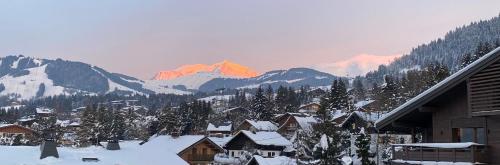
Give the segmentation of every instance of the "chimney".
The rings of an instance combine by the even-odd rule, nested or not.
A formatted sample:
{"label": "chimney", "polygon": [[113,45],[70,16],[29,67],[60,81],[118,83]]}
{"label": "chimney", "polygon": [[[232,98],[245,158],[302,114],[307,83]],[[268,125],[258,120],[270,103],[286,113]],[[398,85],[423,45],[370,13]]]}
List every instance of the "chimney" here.
{"label": "chimney", "polygon": [[59,158],[58,152],[56,146],[57,148],[57,145],[54,139],[47,139],[43,141],[40,147],[41,152],[40,159],[44,159],[44,158],[52,156],[56,158]]}
{"label": "chimney", "polygon": [[109,140],[106,147],[107,150],[120,150],[120,148],[119,141],[117,140]]}

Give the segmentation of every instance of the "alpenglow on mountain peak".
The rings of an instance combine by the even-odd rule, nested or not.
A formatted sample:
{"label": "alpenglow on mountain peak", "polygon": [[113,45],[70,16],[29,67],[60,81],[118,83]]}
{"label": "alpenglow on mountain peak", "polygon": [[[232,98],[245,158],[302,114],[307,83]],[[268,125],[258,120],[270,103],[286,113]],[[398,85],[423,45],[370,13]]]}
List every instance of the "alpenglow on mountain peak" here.
{"label": "alpenglow on mountain peak", "polygon": [[174,70],[165,71],[161,71],[154,76],[154,80],[169,80],[181,77],[192,75],[199,73],[207,73],[220,74],[221,76],[239,78],[249,78],[258,76],[258,73],[252,69],[246,66],[241,65],[227,60],[224,60],[221,62],[210,65],[204,64],[198,64],[184,65]]}

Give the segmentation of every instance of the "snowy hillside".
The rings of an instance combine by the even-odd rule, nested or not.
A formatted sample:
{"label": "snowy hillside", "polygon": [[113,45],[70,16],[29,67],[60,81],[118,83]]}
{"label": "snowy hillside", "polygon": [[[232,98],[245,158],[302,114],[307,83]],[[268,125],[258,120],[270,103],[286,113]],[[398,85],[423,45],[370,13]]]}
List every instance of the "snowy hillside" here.
{"label": "snowy hillside", "polygon": [[287,70],[283,70],[271,71],[263,74],[257,77],[244,79],[228,78],[219,78],[211,80],[205,83],[199,87],[199,91],[205,91],[209,92],[217,89],[224,88],[236,89],[247,88],[256,88],[260,86],[265,86],[270,85],[275,89],[280,86],[289,86],[297,88],[303,85],[308,85],[312,87],[325,86],[329,86],[333,80],[337,78],[337,77],[327,73],[317,71],[312,69],[304,68],[294,68]]}
{"label": "snowy hillside", "polygon": [[9,96],[21,99],[29,99],[63,94],[67,95],[78,94],[101,94],[113,92],[118,92],[128,94],[136,93],[139,94],[165,93],[185,94],[190,93],[184,91],[147,84],[140,80],[125,75],[108,72],[98,67],[79,62],[67,61],[59,59],[55,60],[39,59],[18,55],[20,56],[9,56],[0,58],[0,96]]}
{"label": "snowy hillside", "polygon": [[375,79],[382,81],[383,75],[390,74],[396,74],[408,71],[408,69],[425,67],[430,64],[437,62],[441,63],[448,67],[451,72],[456,72],[460,68],[463,59],[466,54],[477,54],[476,49],[480,44],[487,44],[487,47],[496,47],[500,45],[500,15],[489,20],[474,22],[466,26],[459,27],[449,32],[443,37],[425,44],[420,45],[415,48],[408,54],[404,55],[388,65],[387,67],[380,67],[377,71],[369,73],[366,77],[369,79]]}

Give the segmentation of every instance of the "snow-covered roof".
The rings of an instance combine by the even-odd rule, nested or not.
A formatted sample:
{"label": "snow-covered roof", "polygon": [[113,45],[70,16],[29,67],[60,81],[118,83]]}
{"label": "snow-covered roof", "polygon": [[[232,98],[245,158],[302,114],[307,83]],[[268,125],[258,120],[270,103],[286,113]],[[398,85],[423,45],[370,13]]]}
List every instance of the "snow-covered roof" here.
{"label": "snow-covered roof", "polygon": [[278,130],[278,127],[276,125],[269,121],[260,121],[246,120],[249,124],[257,130],[260,131],[274,131]]}
{"label": "snow-covered roof", "polygon": [[360,101],[354,104],[355,108],[361,108],[365,106],[374,102],[376,100],[362,100],[364,101]]}
{"label": "snow-covered roof", "polygon": [[354,111],[340,124],[343,126],[347,120],[355,115],[367,122],[369,122],[373,123],[377,121],[380,117],[381,115],[373,113],[358,111]]}
{"label": "snow-covered roof", "polygon": [[177,154],[181,152],[185,149],[192,145],[206,137],[203,135],[190,135],[180,136],[175,138],[171,136],[163,135],[161,136],[152,137],[149,142],[145,143],[148,144],[148,143],[152,146],[156,147],[167,148]]}
{"label": "snow-covered roof", "polygon": [[345,116],[347,113],[346,113],[341,110],[335,110],[331,112],[332,120],[334,120],[341,117]]}
{"label": "snow-covered roof", "polygon": [[243,134],[246,136],[254,142],[259,145],[265,145],[284,146],[288,146],[292,145],[292,143],[284,137],[278,133],[276,132],[254,132],[243,130],[242,130],[235,136],[234,137],[238,136],[238,134]]}
{"label": "snow-covered roof", "polygon": [[461,83],[471,76],[492,64],[499,58],[500,54],[500,48],[497,48],[465,67],[448,77],[443,80],[432,87],[413,98],[385,115],[376,121],[376,129],[381,129],[387,125],[391,123],[391,121],[395,120],[400,117],[407,114],[423,105],[447,91],[451,89],[457,85]]}
{"label": "snow-covered roof", "polygon": [[209,137],[210,140],[221,147],[222,147],[234,137],[230,136],[228,137]]}
{"label": "snow-covered roof", "polygon": [[228,109],[222,111],[223,113],[227,113],[237,109],[243,109],[247,110],[245,108],[241,107],[236,107]]}
{"label": "snow-covered roof", "polygon": [[295,165],[297,164],[295,160],[296,159],[288,158],[290,157],[280,156],[272,158],[265,158],[261,156],[257,155],[255,155],[247,164],[247,165],[254,161],[260,165]]}
{"label": "snow-covered roof", "polygon": [[392,144],[392,145],[396,146],[400,146],[419,147],[424,147],[435,148],[454,149],[464,148],[468,148],[472,146],[482,146],[482,144],[474,143],[470,142],[467,142],[463,143],[423,143],[405,144]]}
{"label": "snow-covered roof", "polygon": [[[147,164],[150,165],[164,165],[167,160],[168,164],[183,165],[189,165],[175,153],[166,148],[156,146],[163,143],[153,139],[153,140],[141,146],[138,141],[130,141],[120,142],[121,150],[113,151],[107,150],[102,147],[98,147],[94,146],[85,148],[59,147],[57,149],[61,158],[50,157],[40,160],[39,158],[40,150],[40,146],[0,146],[2,153],[0,156],[0,160],[2,160],[2,164],[12,164],[35,165],[86,165],[90,164],[95,165],[108,165],[112,164],[129,165]],[[81,158],[92,158],[90,157],[98,158],[100,161],[91,163],[83,162]]]}
{"label": "snow-covered roof", "polygon": [[391,162],[403,164],[413,165],[473,165],[476,163],[462,162],[450,162],[442,161],[436,162],[438,161],[411,161],[405,160],[398,159],[394,160],[391,160]]}
{"label": "snow-covered roof", "polygon": [[315,118],[310,116],[308,117],[303,117],[293,116],[296,120],[301,128],[304,129],[312,129],[312,125],[318,123],[318,122]]}
{"label": "snow-covered roof", "polygon": [[232,124],[225,125],[215,126],[214,124],[210,123],[209,122],[207,129],[207,131],[231,131],[232,129]]}
{"label": "snow-covered roof", "polygon": [[15,124],[0,124],[0,128],[6,127],[14,125]]}
{"label": "snow-covered roof", "polygon": [[45,108],[39,107],[40,108],[36,108],[36,113],[41,114],[49,114],[53,113],[54,110],[49,108]]}

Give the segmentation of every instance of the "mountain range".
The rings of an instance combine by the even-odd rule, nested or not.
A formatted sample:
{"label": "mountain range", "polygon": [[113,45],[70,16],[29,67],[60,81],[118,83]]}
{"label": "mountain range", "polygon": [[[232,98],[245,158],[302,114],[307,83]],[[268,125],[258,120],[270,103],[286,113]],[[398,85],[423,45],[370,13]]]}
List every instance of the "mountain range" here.
{"label": "mountain range", "polygon": [[298,87],[302,85],[317,86],[328,86],[335,77],[329,74],[306,68],[297,68],[267,72],[261,75],[245,66],[227,61],[210,65],[192,65],[180,68],[173,71],[159,72],[154,80],[142,80],[122,74],[109,72],[99,67],[84,63],[59,59],[54,60],[29,57],[21,55],[0,58],[0,96],[7,96],[24,100],[63,94],[68,95],[82,94],[83,95],[90,95],[111,93],[126,94],[156,94],[161,93],[184,94],[190,94],[198,91],[211,92],[220,88],[255,88],[261,85],[270,85],[276,87],[279,85]]}

